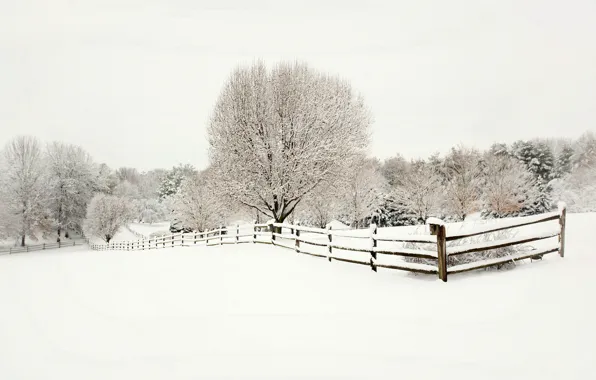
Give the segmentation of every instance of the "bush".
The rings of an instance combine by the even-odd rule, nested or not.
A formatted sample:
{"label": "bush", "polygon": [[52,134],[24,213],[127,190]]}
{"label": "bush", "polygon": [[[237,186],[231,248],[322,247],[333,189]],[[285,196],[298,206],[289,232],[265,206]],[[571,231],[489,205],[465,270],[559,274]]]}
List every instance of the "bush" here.
{"label": "bush", "polygon": [[[528,248],[518,245],[477,252],[467,253],[454,256],[448,256],[447,266],[449,267],[485,260],[506,257],[524,250]],[[516,231],[509,229],[456,240],[456,241],[447,242],[447,252],[449,253],[451,247],[462,246],[512,238],[516,236]],[[422,243],[405,243],[404,248],[436,251],[436,244]],[[405,257],[404,260],[410,263],[418,263],[436,266],[438,261],[431,259]],[[491,270],[510,269],[516,266],[513,261],[485,268],[485,270]]]}

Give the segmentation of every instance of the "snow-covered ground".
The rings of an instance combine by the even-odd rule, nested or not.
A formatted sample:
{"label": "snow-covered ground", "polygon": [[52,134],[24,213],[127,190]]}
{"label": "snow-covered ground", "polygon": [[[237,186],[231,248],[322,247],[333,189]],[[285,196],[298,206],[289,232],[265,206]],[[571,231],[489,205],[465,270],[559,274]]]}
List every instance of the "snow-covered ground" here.
{"label": "snow-covered ground", "polygon": [[596,302],[595,253],[590,241],[596,214],[573,214],[568,216],[566,258],[550,255],[542,261],[521,263],[514,270],[502,272],[478,272],[450,276],[447,284],[434,277],[395,271],[372,272],[366,267],[304,256],[277,247],[249,244],[130,252],[114,251],[93,251],[77,248],[0,257],[0,378],[5,379],[281,379],[285,378],[350,379],[596,379]]}
{"label": "snow-covered ground", "polygon": [[[167,234],[170,234],[169,230],[170,222],[159,222],[157,223],[151,223],[153,224],[145,223],[132,223],[128,225],[130,229],[147,237],[153,233],[158,233],[163,232]],[[125,240],[127,239],[122,239]]]}

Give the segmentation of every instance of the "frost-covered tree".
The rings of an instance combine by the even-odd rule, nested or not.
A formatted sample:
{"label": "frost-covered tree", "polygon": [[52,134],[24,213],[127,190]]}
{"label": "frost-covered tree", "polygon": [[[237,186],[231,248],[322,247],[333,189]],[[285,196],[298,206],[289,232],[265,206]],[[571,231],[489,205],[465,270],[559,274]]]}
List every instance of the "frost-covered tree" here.
{"label": "frost-covered tree", "polygon": [[204,231],[225,223],[228,211],[225,200],[221,196],[215,187],[212,178],[212,171],[209,169],[184,179],[177,194],[173,196],[174,216],[181,221],[184,226],[190,228],[195,231]]}
{"label": "frost-covered tree", "polygon": [[555,178],[562,178],[571,173],[573,166],[572,159],[574,151],[571,145],[567,144],[561,148],[556,157],[555,166],[553,176]]}
{"label": "frost-covered tree", "polygon": [[118,231],[121,228],[132,219],[132,208],[128,199],[106,194],[96,194],[88,205],[87,216],[85,223],[85,231],[88,236],[96,236],[109,243]]}
{"label": "frost-covered tree", "polygon": [[591,168],[596,170],[596,134],[590,131],[585,133],[575,142],[574,147],[574,153],[572,158],[573,164],[575,168]]}
{"label": "frost-covered tree", "polygon": [[50,196],[49,203],[52,216],[56,222],[57,234],[57,241],[60,242],[61,232],[65,232],[65,237],[68,238],[68,230],[81,231],[83,222],[85,218],[87,206],[93,195],[97,176],[96,167],[90,155],[80,147],[57,142],[48,145],[46,149],[46,157],[48,180],[48,188]]}
{"label": "frost-covered tree", "polygon": [[260,211],[279,222],[283,222],[307,194],[324,181],[331,181],[341,175],[352,157],[361,152],[368,145],[370,117],[362,99],[354,93],[349,83],[336,77],[315,71],[306,65],[298,63],[293,64],[281,63],[269,71],[262,62],[248,67],[238,68],[232,74],[217,100],[208,129],[210,159],[219,180],[222,184],[221,189],[237,202]]}
{"label": "frost-covered tree", "polygon": [[398,204],[402,205],[409,215],[413,215],[418,223],[425,223],[429,217],[439,215],[442,207],[443,190],[442,177],[434,167],[423,161],[419,161],[411,164],[410,170],[404,174],[402,181],[402,185],[396,187],[393,192],[393,197]]}
{"label": "frost-covered tree", "polygon": [[115,173],[121,183],[122,182],[126,181],[128,182],[137,186],[140,180],[140,175],[137,169],[136,168],[122,167],[118,169]]}
{"label": "frost-covered tree", "polygon": [[409,162],[401,155],[399,154],[395,156],[385,160],[381,168],[381,172],[384,176],[388,182],[389,186],[398,186],[402,184],[402,178],[404,174],[408,171],[409,167]]}
{"label": "frost-covered tree", "polygon": [[126,198],[130,200],[139,199],[140,195],[139,190],[137,185],[132,183],[127,180],[123,180],[113,189],[113,195],[120,197]]}
{"label": "frost-covered tree", "polygon": [[99,192],[107,194],[113,194],[114,189],[119,184],[119,180],[116,174],[111,170],[109,166],[104,163],[97,166],[99,167],[96,169],[97,175],[95,182],[94,192]]}
{"label": "frost-covered tree", "polygon": [[4,213],[9,215],[7,220],[0,222],[5,225],[0,227],[11,235],[20,238],[20,244],[24,247],[26,236],[36,239],[35,233],[40,231],[46,233],[51,227],[52,223],[49,216],[48,203],[48,190],[42,151],[38,140],[32,137],[24,136],[19,136],[10,141],[4,148],[0,157],[0,196]]}
{"label": "frost-covered tree", "polygon": [[158,193],[160,199],[164,199],[177,193],[182,183],[185,178],[194,176],[197,174],[197,170],[191,165],[180,165],[175,167],[164,175],[159,188]]}
{"label": "frost-covered tree", "polygon": [[536,181],[533,176],[524,166],[524,165],[515,159],[507,156],[495,156],[487,153],[485,160],[484,171],[484,189],[483,194],[484,214],[488,216],[497,218],[520,215],[534,203],[537,197],[536,188]]}
{"label": "frost-covered tree", "polygon": [[507,156],[509,155],[509,151],[507,145],[508,144],[500,143],[494,143],[489,149],[489,153],[494,156]]}
{"label": "frost-covered tree", "polygon": [[298,220],[304,225],[309,225],[321,228],[325,228],[329,222],[338,217],[341,211],[342,200],[340,195],[341,191],[341,187],[336,182],[332,183],[325,181],[318,186],[306,195],[296,210]]}
{"label": "frost-covered tree", "polygon": [[141,173],[139,180],[138,186],[140,197],[144,199],[159,199],[159,190],[162,182],[166,174],[166,171],[162,169],[155,169],[148,172]]}
{"label": "frost-covered tree", "polygon": [[555,164],[554,155],[550,147],[545,142],[539,141],[518,141],[512,145],[512,152],[513,156],[523,163],[528,171],[537,179],[545,183],[553,178],[554,164]]}
{"label": "frost-covered tree", "polygon": [[349,222],[352,227],[362,227],[365,222],[382,203],[387,184],[385,179],[381,173],[380,164],[376,160],[363,157],[358,157],[352,160],[351,169],[345,176],[340,184],[342,190],[340,194],[341,203],[345,221]]}
{"label": "frost-covered tree", "polygon": [[138,199],[133,202],[133,207],[137,216],[136,215],[136,220],[143,223],[153,223],[161,221],[166,220],[166,214],[163,203],[160,203],[158,199]]}
{"label": "frost-covered tree", "polygon": [[464,220],[467,215],[475,212],[481,210],[481,197],[483,177],[480,153],[474,150],[460,147],[458,148],[453,148],[449,155],[445,158],[444,168],[447,178],[445,193],[445,197],[447,213],[455,217],[459,220]]}
{"label": "frost-covered tree", "polygon": [[596,212],[596,169],[586,168],[579,168],[559,179],[552,181],[551,185],[553,189],[553,195],[554,199],[564,201],[567,205],[570,212]]}

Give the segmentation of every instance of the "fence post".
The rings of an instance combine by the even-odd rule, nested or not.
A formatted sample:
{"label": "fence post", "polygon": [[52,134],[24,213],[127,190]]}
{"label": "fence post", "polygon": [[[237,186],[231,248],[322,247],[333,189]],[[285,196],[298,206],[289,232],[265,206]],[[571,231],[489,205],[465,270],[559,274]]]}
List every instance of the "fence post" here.
{"label": "fence post", "polygon": [[327,243],[328,249],[328,259],[330,263],[332,260],[332,233],[331,235],[332,226],[330,225],[327,226],[328,234],[327,232],[328,240],[328,245]]}
{"label": "fence post", "polygon": [[[297,228],[295,230],[295,250],[298,254],[300,250],[300,230]],[[296,226],[298,227],[299,225]]]}
{"label": "fence post", "polygon": [[237,224],[236,227],[236,244],[238,244],[239,240],[239,224]]}
{"label": "fence post", "polygon": [[196,245],[197,239],[197,235],[195,231],[194,236],[194,245]]}
{"label": "fence post", "polygon": [[269,225],[269,229],[271,233],[271,240],[272,244],[276,244],[273,242],[275,242],[276,238],[274,234],[275,232],[273,223],[272,221]]}
{"label": "fence post", "polygon": [[427,222],[430,227],[431,235],[436,235],[437,239],[437,250],[438,258],[437,262],[438,268],[438,276],[443,282],[447,282],[447,262],[446,231],[445,224],[441,220],[433,218],[432,221]]}
{"label": "fence post", "polygon": [[377,260],[377,254],[375,250],[377,246],[376,233],[377,235],[377,225],[373,223],[371,223],[369,228],[370,234],[370,246],[371,250],[370,253],[371,255],[370,260],[371,270],[375,272],[377,272],[376,260]]}
{"label": "fence post", "polygon": [[256,232],[257,233],[256,221],[254,221],[253,232],[253,243],[256,243],[257,236]]}
{"label": "fence post", "polygon": [[223,243],[223,226],[221,226],[219,230],[220,242],[219,246],[220,245],[224,244]]}
{"label": "fence post", "polygon": [[45,250],[45,245],[47,244],[43,243],[42,251],[43,250]]}
{"label": "fence post", "polygon": [[[175,234],[172,234],[171,241],[172,245],[172,249],[174,247],[175,243],[174,238],[175,240]],[[165,247],[165,237],[164,239],[164,249]]]}
{"label": "fence post", "polygon": [[559,210],[559,222],[560,226],[559,241],[559,253],[560,257],[564,258],[565,238],[566,215],[566,204],[563,202],[559,202],[558,206]]}

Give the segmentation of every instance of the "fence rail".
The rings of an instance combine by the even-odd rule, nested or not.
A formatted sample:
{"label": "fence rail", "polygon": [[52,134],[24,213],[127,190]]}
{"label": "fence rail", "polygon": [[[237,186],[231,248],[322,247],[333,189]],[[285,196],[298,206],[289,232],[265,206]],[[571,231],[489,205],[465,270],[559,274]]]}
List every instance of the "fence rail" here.
{"label": "fence rail", "polygon": [[21,246],[5,248],[0,248],[0,255],[13,254],[17,253],[30,252],[63,248],[83,245],[88,244],[88,239],[80,239],[67,242],[46,243],[34,245],[29,245],[22,247]]}
{"label": "fence rail", "polygon": [[[411,235],[379,236],[376,225],[372,224],[368,230],[345,230],[335,231],[330,228],[325,229],[308,227],[283,223],[239,225],[202,232],[180,233],[150,238],[146,237],[135,241],[122,241],[90,245],[93,250],[147,250],[169,248],[179,246],[187,247],[202,244],[209,246],[249,243],[270,244],[312,256],[350,263],[368,266],[376,272],[378,268],[390,269],[438,275],[441,280],[446,282],[448,275],[530,258],[539,258],[548,253],[557,252],[564,258],[566,206],[561,203],[558,211],[530,217],[514,218],[505,225],[483,227],[464,233],[447,234],[446,224],[439,219],[431,218],[427,221],[430,231],[429,235],[415,234]],[[447,242],[488,234],[500,231],[543,223],[556,220],[559,222],[556,230],[519,237],[448,247]],[[503,257],[479,260],[470,263],[448,266],[449,257],[530,243],[557,237],[558,242],[539,249],[509,254]],[[433,264],[402,261],[390,261],[390,258],[398,259],[411,258],[430,260]],[[431,245],[435,248],[431,250],[426,247],[418,249],[404,247],[405,244],[420,244]],[[356,255],[345,257],[348,253]]]}

